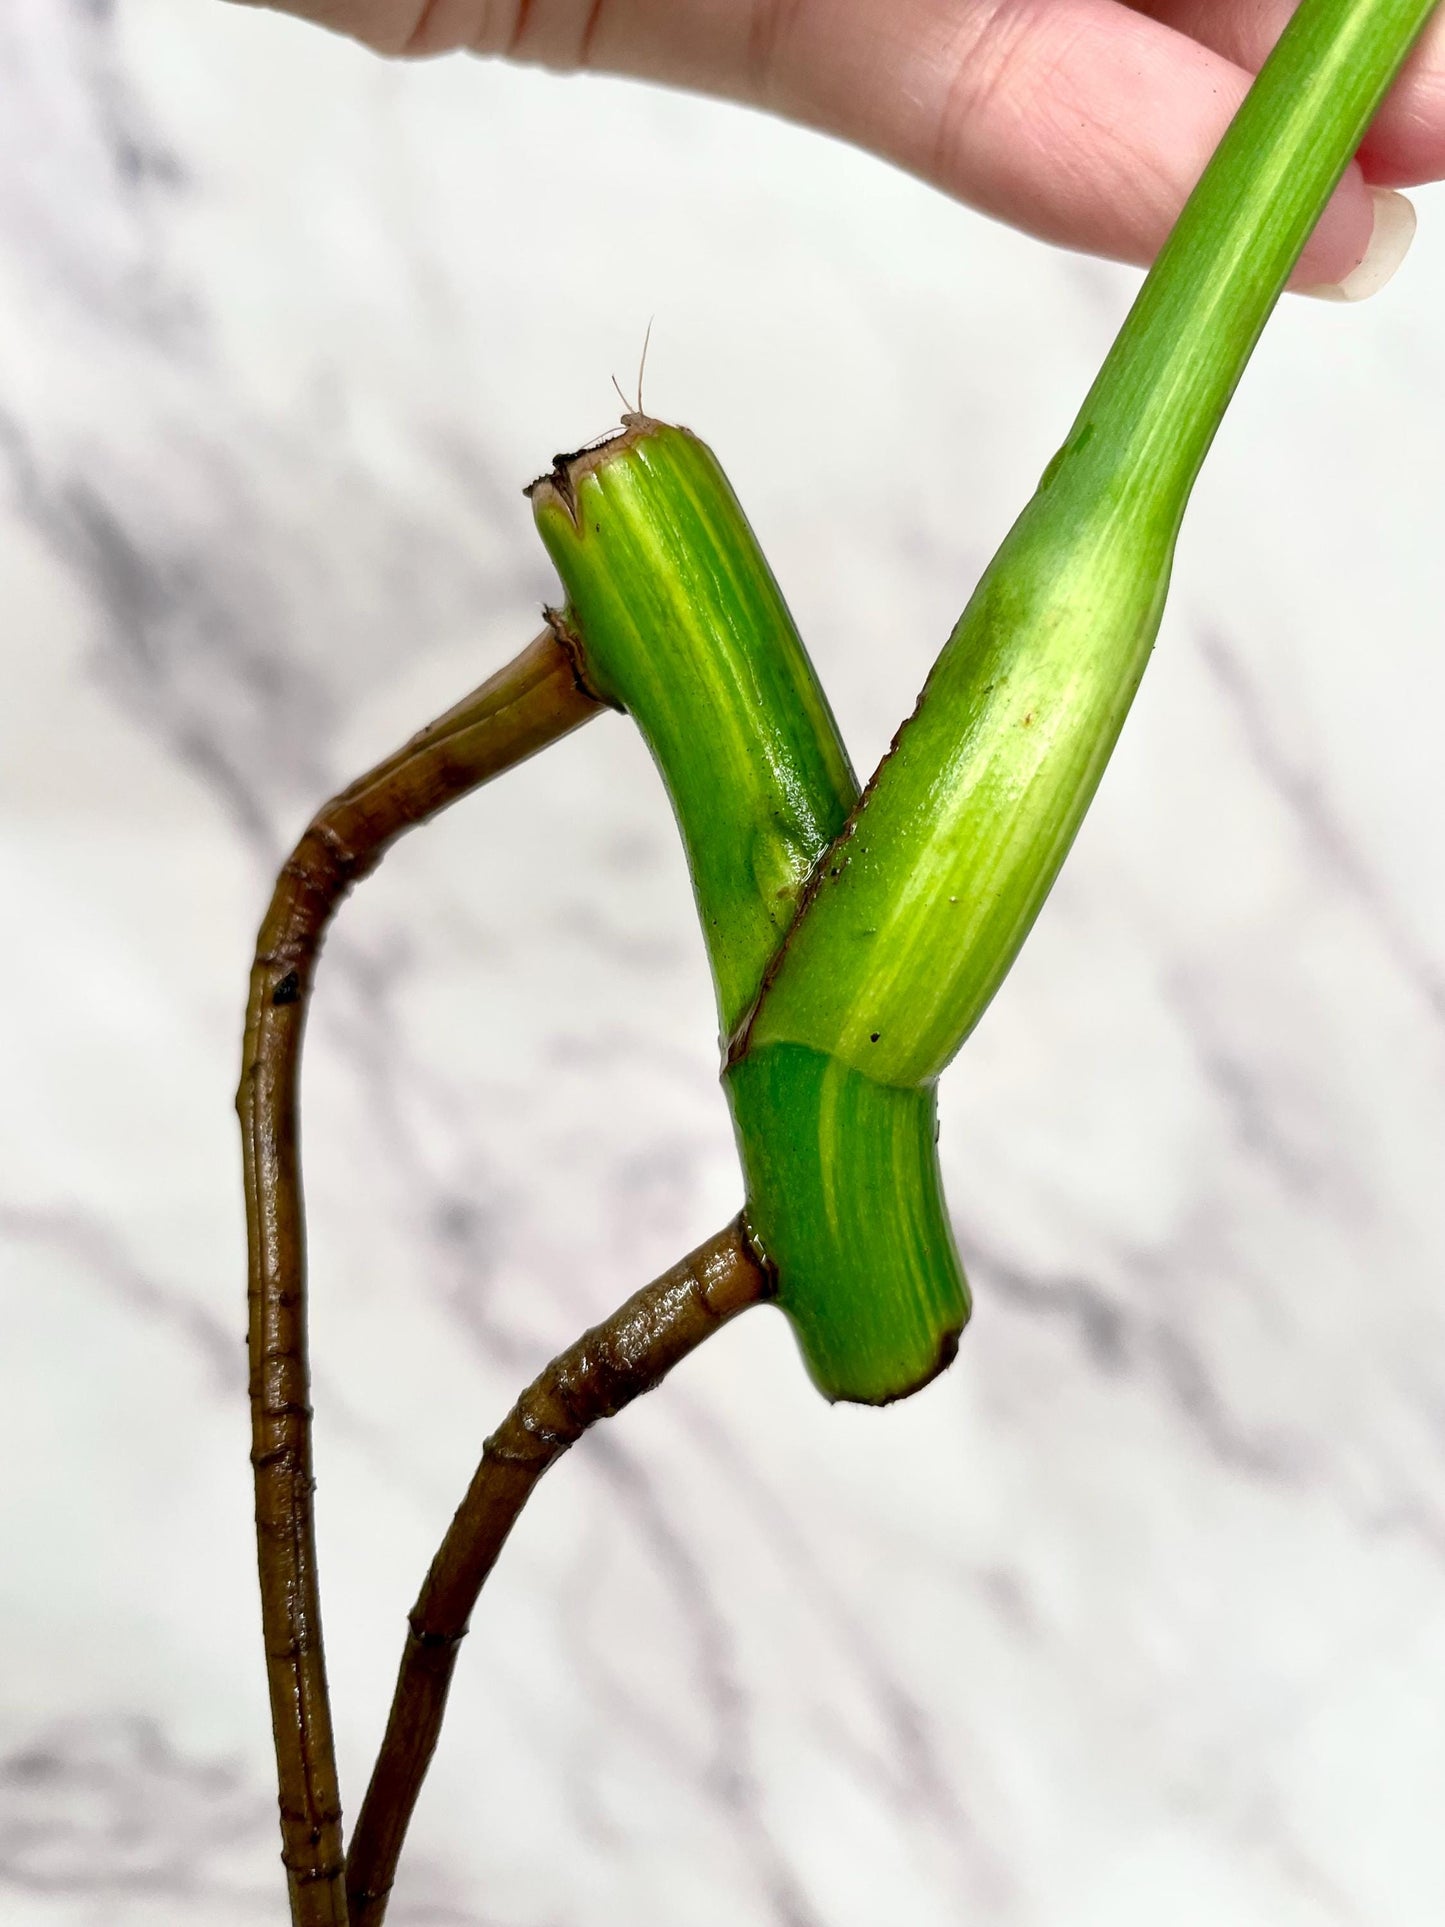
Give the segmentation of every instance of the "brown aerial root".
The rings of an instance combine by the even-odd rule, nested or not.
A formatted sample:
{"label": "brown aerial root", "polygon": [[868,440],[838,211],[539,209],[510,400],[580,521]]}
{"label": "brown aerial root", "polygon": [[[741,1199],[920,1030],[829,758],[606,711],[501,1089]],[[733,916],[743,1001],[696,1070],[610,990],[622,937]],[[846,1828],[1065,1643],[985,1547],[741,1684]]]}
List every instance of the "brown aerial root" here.
{"label": "brown aerial root", "polygon": [[597,1420],[612,1416],[658,1383],[678,1362],[735,1315],[772,1295],[773,1283],[738,1219],[633,1297],[559,1355],[527,1389],[484,1447],[479,1466],[427,1575],[412,1613],[387,1727],[348,1854],[346,1879],[352,1927],[381,1927],[404,1837],[438,1738],[456,1657],[479,1593],[526,1501],[544,1472]]}
{"label": "brown aerial root", "polygon": [[248,1227],[250,1402],[263,1625],[279,1786],[284,1862],[288,1870],[293,1927],[347,1927],[339,1794],[323,1652],[315,1548],[305,1281],[305,1239],[298,1147],[298,1073],[305,1016],[318,952],[327,925],[352,884],[371,871],[394,839],[597,714],[601,704],[581,684],[573,658],[548,631],[503,670],[319,811],[284,866],[259,935],[251,978],[238,1105],[242,1128]]}

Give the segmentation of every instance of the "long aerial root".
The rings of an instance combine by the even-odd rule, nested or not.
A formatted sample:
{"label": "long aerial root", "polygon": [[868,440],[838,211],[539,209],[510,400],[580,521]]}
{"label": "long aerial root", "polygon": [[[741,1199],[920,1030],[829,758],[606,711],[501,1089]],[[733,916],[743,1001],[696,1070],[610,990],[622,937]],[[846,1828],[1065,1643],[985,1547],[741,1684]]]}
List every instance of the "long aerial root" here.
{"label": "long aerial root", "polygon": [[478,1468],[427,1575],[412,1613],[387,1727],[355,1830],[346,1877],[352,1927],[381,1927],[404,1837],[438,1738],[458,1651],[479,1593],[526,1501],[544,1472],[597,1420],[613,1415],[646,1391],[730,1318],[772,1295],[773,1283],[738,1219],[627,1301],[603,1323],[587,1332],[548,1365],[485,1444]]}
{"label": "long aerial root", "polygon": [[293,1927],[347,1927],[339,1792],[322,1642],[314,1527],[303,1212],[298,1147],[298,1075],[305,1017],[320,943],[335,911],[353,884],[373,869],[394,839],[597,714],[601,705],[582,685],[572,658],[549,631],[493,678],[320,810],[283,867],[258,938],[251,978],[238,1105],[242,1126],[249,1253],[249,1379],[262,1614],[278,1775],[284,1862],[288,1870]]}

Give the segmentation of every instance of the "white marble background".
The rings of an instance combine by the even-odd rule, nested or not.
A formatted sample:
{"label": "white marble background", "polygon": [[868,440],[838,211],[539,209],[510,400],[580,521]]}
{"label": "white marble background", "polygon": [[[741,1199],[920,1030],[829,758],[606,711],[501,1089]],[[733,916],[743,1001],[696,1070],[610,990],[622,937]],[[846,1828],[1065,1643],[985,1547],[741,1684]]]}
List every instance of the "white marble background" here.
{"label": "white marble background", "polygon": [[[1416,253],[1384,297],[1359,311],[1292,301],[1273,324],[1199,490],[1157,659],[1077,851],[1014,977],[946,1083],[944,1159],[978,1307],[956,1369],[914,1403],[879,1414],[824,1407],[775,1313],[750,1316],[548,1480],[481,1607],[392,1914],[396,1927],[980,1927],[1427,1927],[1445,1918],[1445,885],[1441,873],[1445,202],[1426,192]],[[527,641],[550,579],[518,489],[553,453],[608,426],[654,315],[647,403],[714,440],[775,559],[862,767],[879,754],[975,577],[1070,418],[1136,277],[1042,250],[855,153],[743,113],[635,88],[454,62],[400,72],[298,25],[202,0],[5,0],[0,10],[0,897],[3,1550],[0,1573],[0,1914],[11,1927],[251,1927],[284,1919],[252,1565],[242,1361],[244,1255],[233,1091],[246,960],[273,866],[315,802]],[[688,889],[656,779],[625,723],[604,721],[403,847],[348,911],[324,965],[307,1082],[322,1544],[345,1789],[353,1813],[390,1690],[406,1606],[487,1430],[544,1356],[732,1212],[739,1196]]]}

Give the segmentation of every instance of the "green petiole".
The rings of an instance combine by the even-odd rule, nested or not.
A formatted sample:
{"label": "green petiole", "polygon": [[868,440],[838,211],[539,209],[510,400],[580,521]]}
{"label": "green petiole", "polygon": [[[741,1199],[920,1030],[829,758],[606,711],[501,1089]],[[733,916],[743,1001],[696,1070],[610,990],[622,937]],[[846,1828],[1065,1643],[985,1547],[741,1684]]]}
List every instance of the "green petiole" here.
{"label": "green petiole", "polygon": [[1086,812],[1148,659],[1165,601],[1176,536],[1194,480],[1256,340],[1317,220],[1434,0],[1303,0],[1216,152],[1134,305],[1062,448],[992,562],[936,664],[917,707],[836,850],[735,1052],[787,1042],[838,1057],[882,1082],[910,1087],[937,1076],[979,1020],[1038,913]]}
{"label": "green petiole", "polygon": [[917,1387],[949,1359],[968,1301],[938,1182],[933,1084],[990,1002],[1046,898],[1095,790],[1155,641],[1184,507],[1216,430],[1275,300],[1434,0],[1303,0],[1180,218],[1066,440],[970,600],[906,725],[850,817],[853,782],[824,699],[761,557],[711,456],[683,433],[631,417],[624,437],[564,464],[533,493],[539,526],[566,583],[589,677],[637,718],[665,775],[686,843],[729,1047],[725,1075],[747,1179],[749,1227],[772,1263],[811,1372],[825,1395],[877,1403]]}
{"label": "green petiole", "polygon": [[[622,436],[559,462],[531,491],[536,522],[569,594],[563,623],[590,687],[631,713],[660,767],[684,839],[726,1039],[754,1004],[765,971],[786,937],[815,866],[844,825],[858,789],[828,705],[764,557],[714,456],[686,431],[631,416]],[[851,1396],[883,1400],[917,1387],[952,1357],[969,1303],[940,1187],[933,1090],[885,1090],[833,1058],[791,1048],[754,1057],[728,1080],[748,1184],[748,1229],[777,1274],[779,1303],[792,1320],[810,1367],[824,1388],[846,1381]]]}
{"label": "green petiole", "polygon": [[806,880],[856,802],[858,785],[828,704],[768,565],[714,455],[690,433],[640,416],[628,416],[622,434],[557,462],[530,490],[537,527],[565,584],[586,678],[597,694],[633,715],[664,777],[685,845],[726,1038],[755,1001],[764,971],[794,919]]}

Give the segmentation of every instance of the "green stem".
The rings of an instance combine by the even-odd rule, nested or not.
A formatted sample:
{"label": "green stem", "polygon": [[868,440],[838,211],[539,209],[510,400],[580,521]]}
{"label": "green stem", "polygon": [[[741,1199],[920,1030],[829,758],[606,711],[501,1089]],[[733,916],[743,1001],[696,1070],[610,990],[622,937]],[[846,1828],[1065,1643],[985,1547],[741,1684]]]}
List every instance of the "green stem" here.
{"label": "green stem", "polygon": [[1090,802],[1151,651],[1166,595],[1176,536],[1191,488],[1231,394],[1287,277],[1378,104],[1431,9],[1431,0],[1304,0],[1224,138],[1138,298],[1068,438],[981,581],[929,679],[918,708],[871,784],[734,1048],[735,1058],[763,1045],[794,1044],[839,1058],[880,1081],[909,1088],[937,1076],[983,1013],[1038,913]]}
{"label": "green stem", "polygon": [[730,1043],[726,1079],[748,1182],[748,1223],[772,1262],[814,1378],[829,1396],[881,1402],[925,1381],[949,1357],[968,1302],[938,1185],[932,1085],[995,993],[1053,883],[1111,752],[1157,633],[1183,508],[1219,421],[1276,298],[1388,84],[1431,8],[1426,0],[1304,0],[1190,200],[1067,439],[973,595],[906,726],[840,835],[833,833],[850,784],[821,693],[720,473],[690,437],[634,419],[622,441],[566,462],[534,495],[539,524],[567,585],[593,683],[634,712],[664,772],[684,835]]}
{"label": "green stem", "polygon": [[662,773],[683,836],[715,982],[723,1033],[729,1034],[757,996],[763,972],[793,920],[810,870],[845,822],[859,789],[827,702],[780,592],[722,470],[709,448],[685,430],[631,415],[622,434],[557,463],[530,491],[535,521],[569,594],[564,623],[575,626],[590,686],[635,719]]}
{"label": "green stem", "polygon": [[[814,866],[843,826],[858,789],[825,699],[772,576],[715,457],[686,431],[630,416],[624,435],[558,464],[532,491],[535,519],[569,594],[563,623],[591,688],[632,713],[662,772],[683,835],[727,1037],[754,1003],[765,970],[786,938]],[[933,1091],[887,1091],[823,1054],[786,1049],[754,1057],[727,1080],[748,1188],[748,1230],[777,1275],[779,1304],[791,1319],[810,1370],[826,1394],[881,1402],[917,1387],[953,1356],[968,1300],[940,1186]]]}
{"label": "green stem", "polygon": [[[1149,512],[1177,522],[1230,399],[1289,275],[1411,46],[1434,9],[1435,0],[1303,0],[1238,111],[1150,273],[1080,412],[1063,452],[1063,462],[1077,459],[1082,489],[1121,488],[1138,497]],[[1081,459],[1092,428],[1096,429],[1088,462]]]}
{"label": "green stem", "polygon": [[902,1089],[878,1083],[834,1056],[783,1043],[755,1050],[729,1068],[726,1085],[748,1184],[748,1221],[754,1239],[772,1263],[808,1369],[826,1397],[870,1404],[889,1403],[922,1387],[953,1359],[971,1304],[949,1221],[937,1158],[936,1086]]}

